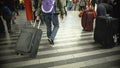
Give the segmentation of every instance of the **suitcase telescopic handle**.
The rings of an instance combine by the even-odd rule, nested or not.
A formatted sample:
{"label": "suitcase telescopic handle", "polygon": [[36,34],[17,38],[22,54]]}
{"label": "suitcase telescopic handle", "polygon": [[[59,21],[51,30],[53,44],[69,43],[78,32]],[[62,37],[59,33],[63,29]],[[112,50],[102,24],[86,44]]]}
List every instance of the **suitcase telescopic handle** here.
{"label": "suitcase telescopic handle", "polygon": [[[35,20],[33,26],[34,27],[40,29],[41,20]],[[37,25],[37,26],[36,27],[36,25]]]}

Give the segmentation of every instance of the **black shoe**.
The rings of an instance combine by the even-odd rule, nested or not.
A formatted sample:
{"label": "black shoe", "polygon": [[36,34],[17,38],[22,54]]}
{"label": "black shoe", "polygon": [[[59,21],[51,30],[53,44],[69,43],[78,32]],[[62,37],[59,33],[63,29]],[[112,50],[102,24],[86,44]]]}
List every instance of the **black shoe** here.
{"label": "black shoe", "polygon": [[48,39],[48,40],[51,45],[51,39]]}
{"label": "black shoe", "polygon": [[54,44],[54,42],[51,38],[51,44],[55,45]]}
{"label": "black shoe", "polygon": [[49,43],[54,45],[54,41],[53,40],[49,38],[48,41],[51,42]]}

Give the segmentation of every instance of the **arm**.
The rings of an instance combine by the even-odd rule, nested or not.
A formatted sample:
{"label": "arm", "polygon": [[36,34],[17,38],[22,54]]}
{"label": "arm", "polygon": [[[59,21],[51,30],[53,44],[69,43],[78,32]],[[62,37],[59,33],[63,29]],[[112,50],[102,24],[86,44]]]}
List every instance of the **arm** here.
{"label": "arm", "polygon": [[36,17],[37,15],[36,20],[40,20],[41,6],[42,0],[38,0],[38,6],[36,12]]}
{"label": "arm", "polygon": [[65,0],[56,0],[58,1],[57,4],[60,11],[61,17],[63,20],[64,10],[64,5],[61,3]]}
{"label": "arm", "polygon": [[38,0],[38,4],[36,13],[38,17],[40,15],[41,11],[41,6],[42,0]]}
{"label": "arm", "polygon": [[58,1],[57,4],[58,9],[59,7],[60,13],[62,16],[64,13],[64,7],[62,3],[64,0],[56,0]]}

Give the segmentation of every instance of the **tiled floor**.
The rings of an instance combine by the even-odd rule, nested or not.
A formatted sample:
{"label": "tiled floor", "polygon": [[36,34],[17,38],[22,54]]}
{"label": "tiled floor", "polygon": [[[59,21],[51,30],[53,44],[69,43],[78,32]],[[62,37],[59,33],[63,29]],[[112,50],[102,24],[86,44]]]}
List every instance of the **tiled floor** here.
{"label": "tiled floor", "polygon": [[[69,12],[68,11],[68,16],[66,16],[62,22],[60,19],[60,27],[55,40],[55,44],[54,46],[50,45],[48,41],[47,42],[46,29],[45,25],[41,25],[41,28],[43,32],[42,39],[40,44],[38,53],[36,58],[30,58],[27,56],[16,55],[14,49],[14,47],[19,35],[19,32],[11,34],[8,40],[5,36],[0,38],[0,62],[1,66],[0,68],[120,68],[120,46],[117,46],[111,49],[102,49],[98,48],[102,45],[94,42],[93,37],[93,32],[88,32],[82,31],[81,23],[81,19],[78,16],[79,12],[75,11],[71,11]],[[23,11],[20,12],[21,15],[17,17],[17,24],[23,24],[24,26],[25,16],[25,12]],[[21,25],[20,28],[22,28]]]}

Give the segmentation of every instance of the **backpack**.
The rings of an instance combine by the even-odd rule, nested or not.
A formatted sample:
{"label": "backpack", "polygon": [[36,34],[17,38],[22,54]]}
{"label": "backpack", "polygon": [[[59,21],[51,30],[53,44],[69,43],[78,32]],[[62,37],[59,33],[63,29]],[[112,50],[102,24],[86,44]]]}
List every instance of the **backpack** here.
{"label": "backpack", "polygon": [[53,0],[43,0],[42,3],[41,8],[44,13],[55,13],[54,9],[55,7],[55,1]]}
{"label": "backpack", "polygon": [[79,0],[72,0],[73,3],[75,3],[79,2]]}

